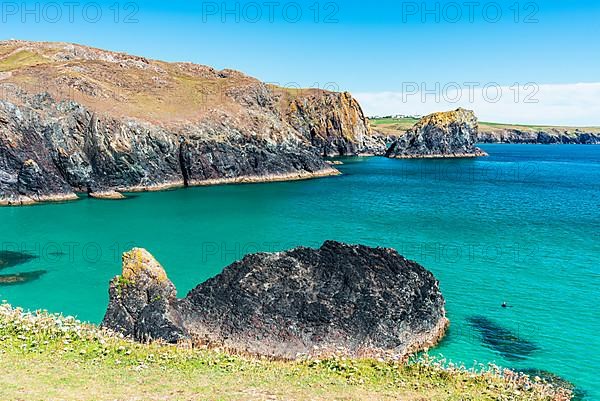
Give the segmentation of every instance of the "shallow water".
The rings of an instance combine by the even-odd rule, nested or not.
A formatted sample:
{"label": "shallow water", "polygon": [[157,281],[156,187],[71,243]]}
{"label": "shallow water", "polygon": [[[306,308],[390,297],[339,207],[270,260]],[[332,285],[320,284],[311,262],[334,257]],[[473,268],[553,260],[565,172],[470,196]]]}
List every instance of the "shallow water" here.
{"label": "shallow water", "polygon": [[[11,253],[10,263],[0,263],[0,275],[42,272],[46,274],[28,274],[24,283],[0,286],[0,298],[29,309],[41,308],[78,316],[82,319],[99,323],[106,308],[108,280],[120,272],[120,253],[134,246],[144,246],[163,264],[182,295],[248,252],[281,250],[299,245],[318,246],[326,239],[393,247],[432,270],[440,281],[452,325],[448,337],[433,352],[469,366],[492,361],[507,367],[550,371],[575,383],[591,400],[600,400],[600,385],[595,374],[600,370],[600,321],[598,309],[600,280],[600,146],[484,145],[491,157],[474,160],[390,160],[382,158],[344,158],[343,176],[298,182],[192,188],[168,192],[138,194],[124,201],[83,200],[71,203],[0,209],[0,259],[3,251],[27,252],[37,258],[21,258]],[[510,308],[499,307],[505,301]]]}

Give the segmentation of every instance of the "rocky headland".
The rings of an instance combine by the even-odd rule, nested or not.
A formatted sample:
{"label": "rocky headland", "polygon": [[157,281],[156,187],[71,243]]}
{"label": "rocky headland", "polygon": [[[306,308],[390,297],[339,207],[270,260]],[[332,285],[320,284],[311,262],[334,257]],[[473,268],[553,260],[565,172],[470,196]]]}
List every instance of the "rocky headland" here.
{"label": "rocky headland", "polygon": [[480,143],[533,144],[600,144],[600,131],[597,129],[549,127],[502,127],[490,126],[480,130],[477,141]]}
{"label": "rocky headland", "polygon": [[77,199],[76,193],[97,194],[101,197],[119,192],[155,190],[194,185],[300,179],[334,175],[340,172],[323,161],[323,156],[381,152],[385,144],[370,141],[370,127],[358,103],[347,93],[336,93],[319,90],[292,90],[271,86],[234,70],[220,70],[189,63],[169,63],[72,44],[7,41],[0,43],[0,204],[21,204]]}
{"label": "rocky headland", "polygon": [[441,158],[472,157],[487,156],[485,152],[475,146],[478,134],[478,120],[472,111],[460,108],[454,111],[434,113],[422,118],[409,130],[392,143],[387,150],[386,156],[392,158]]}
{"label": "rocky headland", "polygon": [[[478,130],[475,143],[524,144],[600,144],[600,128],[594,127],[539,126],[478,122]],[[399,139],[411,131],[415,123],[414,118],[393,118],[392,117],[369,120],[373,134],[388,137],[388,144],[392,138]]]}
{"label": "rocky headland", "polygon": [[176,299],[176,289],[159,263],[144,249],[135,249],[123,255],[123,274],[110,281],[110,301],[102,325],[139,341],[162,340],[172,343],[188,340],[196,344],[219,347],[245,353],[293,359],[300,355],[315,356],[338,354],[361,357],[389,357],[402,358],[413,352],[432,346],[441,339],[448,325],[442,296],[437,281],[431,273],[416,263],[406,259],[391,249],[355,246],[327,240],[320,249],[300,248],[278,253],[249,255],[227,267],[217,276],[196,287],[184,299]]}

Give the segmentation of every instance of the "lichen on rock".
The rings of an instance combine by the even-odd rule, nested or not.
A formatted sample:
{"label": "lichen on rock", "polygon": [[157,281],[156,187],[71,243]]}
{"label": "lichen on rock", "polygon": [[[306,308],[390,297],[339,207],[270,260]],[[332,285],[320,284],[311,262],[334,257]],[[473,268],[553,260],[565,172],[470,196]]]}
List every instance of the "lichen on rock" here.
{"label": "lichen on rock", "polygon": [[385,139],[372,131],[369,123],[358,101],[348,92],[333,92],[316,89],[287,90],[283,88],[274,87],[274,92],[280,97],[280,108],[282,113],[292,126],[318,150],[324,156],[348,156],[365,154],[372,155],[384,155],[386,148]]}
{"label": "lichen on rock", "polygon": [[162,339],[169,342],[175,342],[188,336],[182,326],[180,314],[173,306],[176,301],[176,290],[173,284],[169,281],[163,268],[150,253],[143,249],[135,248],[123,255],[123,271],[121,276],[117,276],[111,281],[109,289],[110,303],[103,321],[103,325],[142,341],[154,339]]}

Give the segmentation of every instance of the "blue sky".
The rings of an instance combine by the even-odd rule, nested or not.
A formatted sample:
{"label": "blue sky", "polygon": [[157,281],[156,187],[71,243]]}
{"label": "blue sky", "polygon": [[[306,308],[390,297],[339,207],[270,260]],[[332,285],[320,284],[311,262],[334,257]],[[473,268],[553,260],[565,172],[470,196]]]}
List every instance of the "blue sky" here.
{"label": "blue sky", "polygon": [[[600,124],[600,105],[582,102],[581,97],[590,98],[589,86],[584,94],[572,92],[576,83],[600,83],[600,1],[584,1],[403,1],[356,2],[352,1],[161,1],[117,2],[113,1],[2,2],[1,19],[4,38],[74,42],[172,61],[190,61],[222,68],[234,68],[265,81],[291,86],[312,86],[351,91],[364,102],[368,114],[392,112],[411,114],[454,104],[447,104],[447,86],[458,86],[463,93],[467,83],[477,83],[476,99],[484,86],[519,87],[532,83],[542,88],[563,88],[564,94],[551,102],[571,102],[568,107],[586,107],[586,116],[569,119],[567,114],[547,116],[548,108],[532,112],[531,122]],[[419,92],[442,92],[442,99],[414,96],[397,103],[399,93],[414,92],[414,84],[418,84]],[[507,110],[499,107],[488,118],[501,119]],[[478,102],[461,100],[460,105],[477,109]],[[534,98],[543,103],[547,96],[539,89]],[[396,94],[395,98],[380,97],[386,93]],[[506,118],[528,118],[510,114]]]}

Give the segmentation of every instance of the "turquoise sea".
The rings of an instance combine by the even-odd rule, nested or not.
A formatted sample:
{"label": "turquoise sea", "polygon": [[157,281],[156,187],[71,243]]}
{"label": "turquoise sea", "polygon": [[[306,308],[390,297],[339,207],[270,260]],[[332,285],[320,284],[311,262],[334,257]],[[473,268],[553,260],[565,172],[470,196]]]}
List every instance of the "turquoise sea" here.
{"label": "turquoise sea", "polygon": [[[23,284],[0,285],[0,299],[28,309],[47,309],[96,323],[102,319],[108,297],[108,280],[120,272],[120,253],[134,246],[147,247],[164,266],[182,296],[200,282],[220,272],[223,267],[249,252],[282,250],[300,245],[319,246],[325,239],[392,247],[434,272],[446,297],[451,329],[443,343],[431,352],[468,366],[492,361],[504,367],[547,370],[575,383],[588,400],[600,399],[600,146],[483,145],[491,157],[474,160],[390,160],[383,158],[344,158],[343,176],[298,182],[191,188],[167,192],[136,194],[124,201],[82,200],[70,203],[0,209],[0,274],[4,276],[25,273]],[[30,253],[33,259],[21,259],[14,251]]]}

